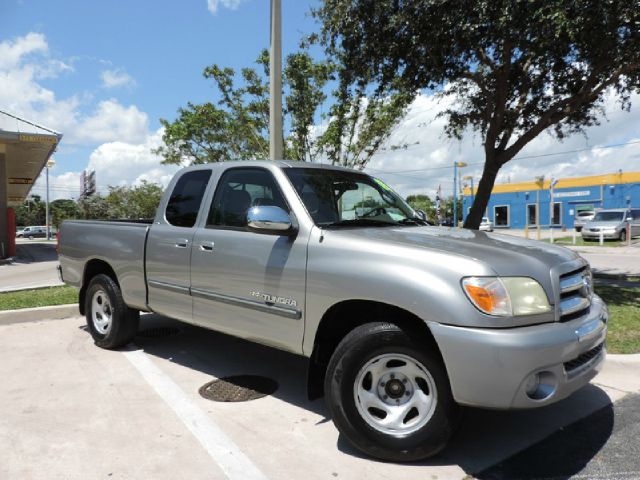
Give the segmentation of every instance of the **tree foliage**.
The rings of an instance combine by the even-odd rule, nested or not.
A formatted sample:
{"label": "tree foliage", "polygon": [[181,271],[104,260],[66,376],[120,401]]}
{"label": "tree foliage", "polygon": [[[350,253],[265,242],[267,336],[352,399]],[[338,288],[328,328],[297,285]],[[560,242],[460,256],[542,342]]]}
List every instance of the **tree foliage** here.
{"label": "tree foliage", "polygon": [[124,186],[109,186],[109,191],[105,199],[107,207],[107,215],[112,218],[125,219],[151,219],[155,217],[156,211],[164,190],[160,185],[143,180],[140,184],[132,187]]}
{"label": "tree foliage", "polygon": [[[368,95],[364,88],[341,82],[335,93],[335,100],[327,112],[318,112],[328,98],[326,91],[335,74],[336,66],[332,61],[315,61],[306,49],[287,56],[283,73],[284,106],[283,111],[284,122],[288,132],[284,141],[284,156],[288,159],[306,161],[326,160],[333,164],[363,168],[373,155],[388,138],[393,128],[403,115],[411,97],[402,92],[386,96]],[[216,103],[208,102],[201,104],[188,103],[186,107],[178,110],[178,118],[174,121],[160,120],[165,130],[163,137],[164,145],[155,150],[166,164],[194,164],[235,160],[262,159],[268,158],[269,92],[269,53],[264,49],[256,61],[257,68],[243,68],[240,73],[240,83],[236,85],[236,72],[232,69],[211,65],[204,70],[204,77],[213,82],[219,97]],[[317,125],[319,119],[324,125]]]}
{"label": "tree foliage", "polygon": [[499,169],[540,133],[548,131],[560,139],[599,123],[602,116],[604,95],[611,91],[615,93],[623,109],[629,109],[630,94],[640,88],[640,0],[544,0],[451,1],[431,0],[326,0],[315,13],[322,23],[322,39],[329,53],[337,58],[341,68],[338,74],[342,82],[373,85],[378,92],[403,92],[410,94],[426,88],[455,99],[443,114],[448,121],[444,131],[451,137],[460,138],[468,128],[479,133],[483,138],[485,165],[474,203],[465,223],[465,227],[478,228]]}

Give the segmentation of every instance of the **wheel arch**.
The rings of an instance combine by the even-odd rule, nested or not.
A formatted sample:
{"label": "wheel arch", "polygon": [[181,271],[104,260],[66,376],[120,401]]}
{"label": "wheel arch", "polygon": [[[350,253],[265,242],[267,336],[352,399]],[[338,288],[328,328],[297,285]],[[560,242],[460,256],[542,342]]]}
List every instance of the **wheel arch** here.
{"label": "wheel arch", "polygon": [[335,304],[328,309],[322,317],[315,335],[313,348],[309,361],[307,384],[307,391],[310,401],[324,396],[324,379],[329,360],[339,343],[350,331],[359,326],[370,322],[381,321],[392,323],[410,334],[412,338],[418,338],[428,348],[432,348],[443,361],[442,355],[433,334],[424,320],[412,313],[402,308],[386,303],[368,300],[346,300]]}
{"label": "wheel arch", "polygon": [[108,276],[119,286],[119,283],[115,272],[109,263],[101,259],[95,258],[88,261],[85,265],[82,282],[82,286],[79,293],[79,307],[81,315],[85,315],[85,301],[87,288],[92,278],[99,274],[104,274]]}

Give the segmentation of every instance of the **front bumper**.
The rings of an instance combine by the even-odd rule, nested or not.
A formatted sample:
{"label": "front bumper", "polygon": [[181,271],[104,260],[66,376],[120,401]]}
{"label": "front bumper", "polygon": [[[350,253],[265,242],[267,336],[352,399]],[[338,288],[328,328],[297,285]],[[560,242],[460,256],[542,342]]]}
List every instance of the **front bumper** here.
{"label": "front bumper", "polygon": [[[550,404],[565,398],[588,383],[600,371],[606,354],[605,341],[609,310],[599,297],[594,295],[589,313],[583,317],[563,323],[557,322],[531,326],[505,329],[490,329],[468,328],[433,323],[429,325],[441,351],[449,377],[454,398],[459,404],[487,408],[503,409],[534,408]],[[543,395],[527,393],[531,376],[537,372],[547,388]]]}
{"label": "front bumper", "polygon": [[[587,230],[583,228],[581,234],[584,239],[591,239],[598,240],[600,237],[600,232],[592,232]],[[620,236],[620,231],[616,230],[603,231],[603,239],[618,239]]]}

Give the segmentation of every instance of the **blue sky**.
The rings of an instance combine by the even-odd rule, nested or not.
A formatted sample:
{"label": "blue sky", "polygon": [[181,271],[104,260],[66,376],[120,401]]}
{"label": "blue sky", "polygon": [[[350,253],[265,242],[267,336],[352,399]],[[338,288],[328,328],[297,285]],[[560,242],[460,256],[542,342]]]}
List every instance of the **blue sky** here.
{"label": "blue sky", "polygon": [[[65,136],[57,152],[51,181],[54,197],[78,197],[78,179],[81,169],[96,169],[99,190],[105,191],[108,185],[129,184],[145,179],[165,184],[177,168],[162,166],[151,152],[161,141],[159,118],[174,119],[177,109],[188,101],[199,102],[216,99],[214,87],[202,77],[202,68],[213,63],[238,69],[252,64],[261,49],[269,45],[269,0],[223,0],[157,1],[139,0],[100,2],[87,1],[1,0],[2,29],[0,33],[0,108],[62,132]],[[374,157],[368,169],[405,194],[423,192],[432,195],[441,183],[444,194],[452,193],[450,165],[457,160],[472,164],[462,173],[480,178],[483,147],[478,137],[468,133],[461,142],[447,139],[442,135],[443,120],[435,117],[447,105],[425,92],[416,99],[403,122],[395,129],[389,144],[413,144],[407,151],[383,151]],[[535,156],[578,150],[572,153],[510,162],[501,172],[498,181],[528,180],[541,174],[563,177],[640,169],[640,143],[612,149],[591,148],[640,140],[640,96],[633,95],[631,112],[621,112],[612,95],[605,98],[607,118],[601,126],[588,129],[586,136],[576,135],[561,143],[545,133],[528,146],[521,156]],[[296,50],[302,36],[319,28],[309,13],[316,1],[283,0],[283,55]],[[0,128],[13,129],[14,123],[0,120]],[[41,179],[32,191],[43,194]],[[403,173],[406,169],[423,171]]]}

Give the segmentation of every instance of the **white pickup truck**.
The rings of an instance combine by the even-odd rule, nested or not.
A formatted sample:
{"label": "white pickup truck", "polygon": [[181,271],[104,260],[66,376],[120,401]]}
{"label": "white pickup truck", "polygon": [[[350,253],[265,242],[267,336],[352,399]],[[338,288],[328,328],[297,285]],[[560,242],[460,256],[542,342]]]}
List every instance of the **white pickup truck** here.
{"label": "white pickup truck", "polygon": [[542,407],[566,397],[593,379],[604,360],[608,312],[602,300],[593,293],[589,264],[577,254],[562,247],[492,233],[429,226],[383,182],[361,172],[306,163],[254,161],[195,166],[179,171],[168,187],[152,223],[66,221],[60,233],[60,263],[63,280],[79,289],[79,304],[97,346],[116,349],[132,340],[137,330],[140,311],[156,313],[300,354],[309,359],[308,390],[311,398],[325,396],[337,427],[358,450],[385,460],[408,461],[432,456],[443,448],[455,429],[460,405],[502,409]]}

